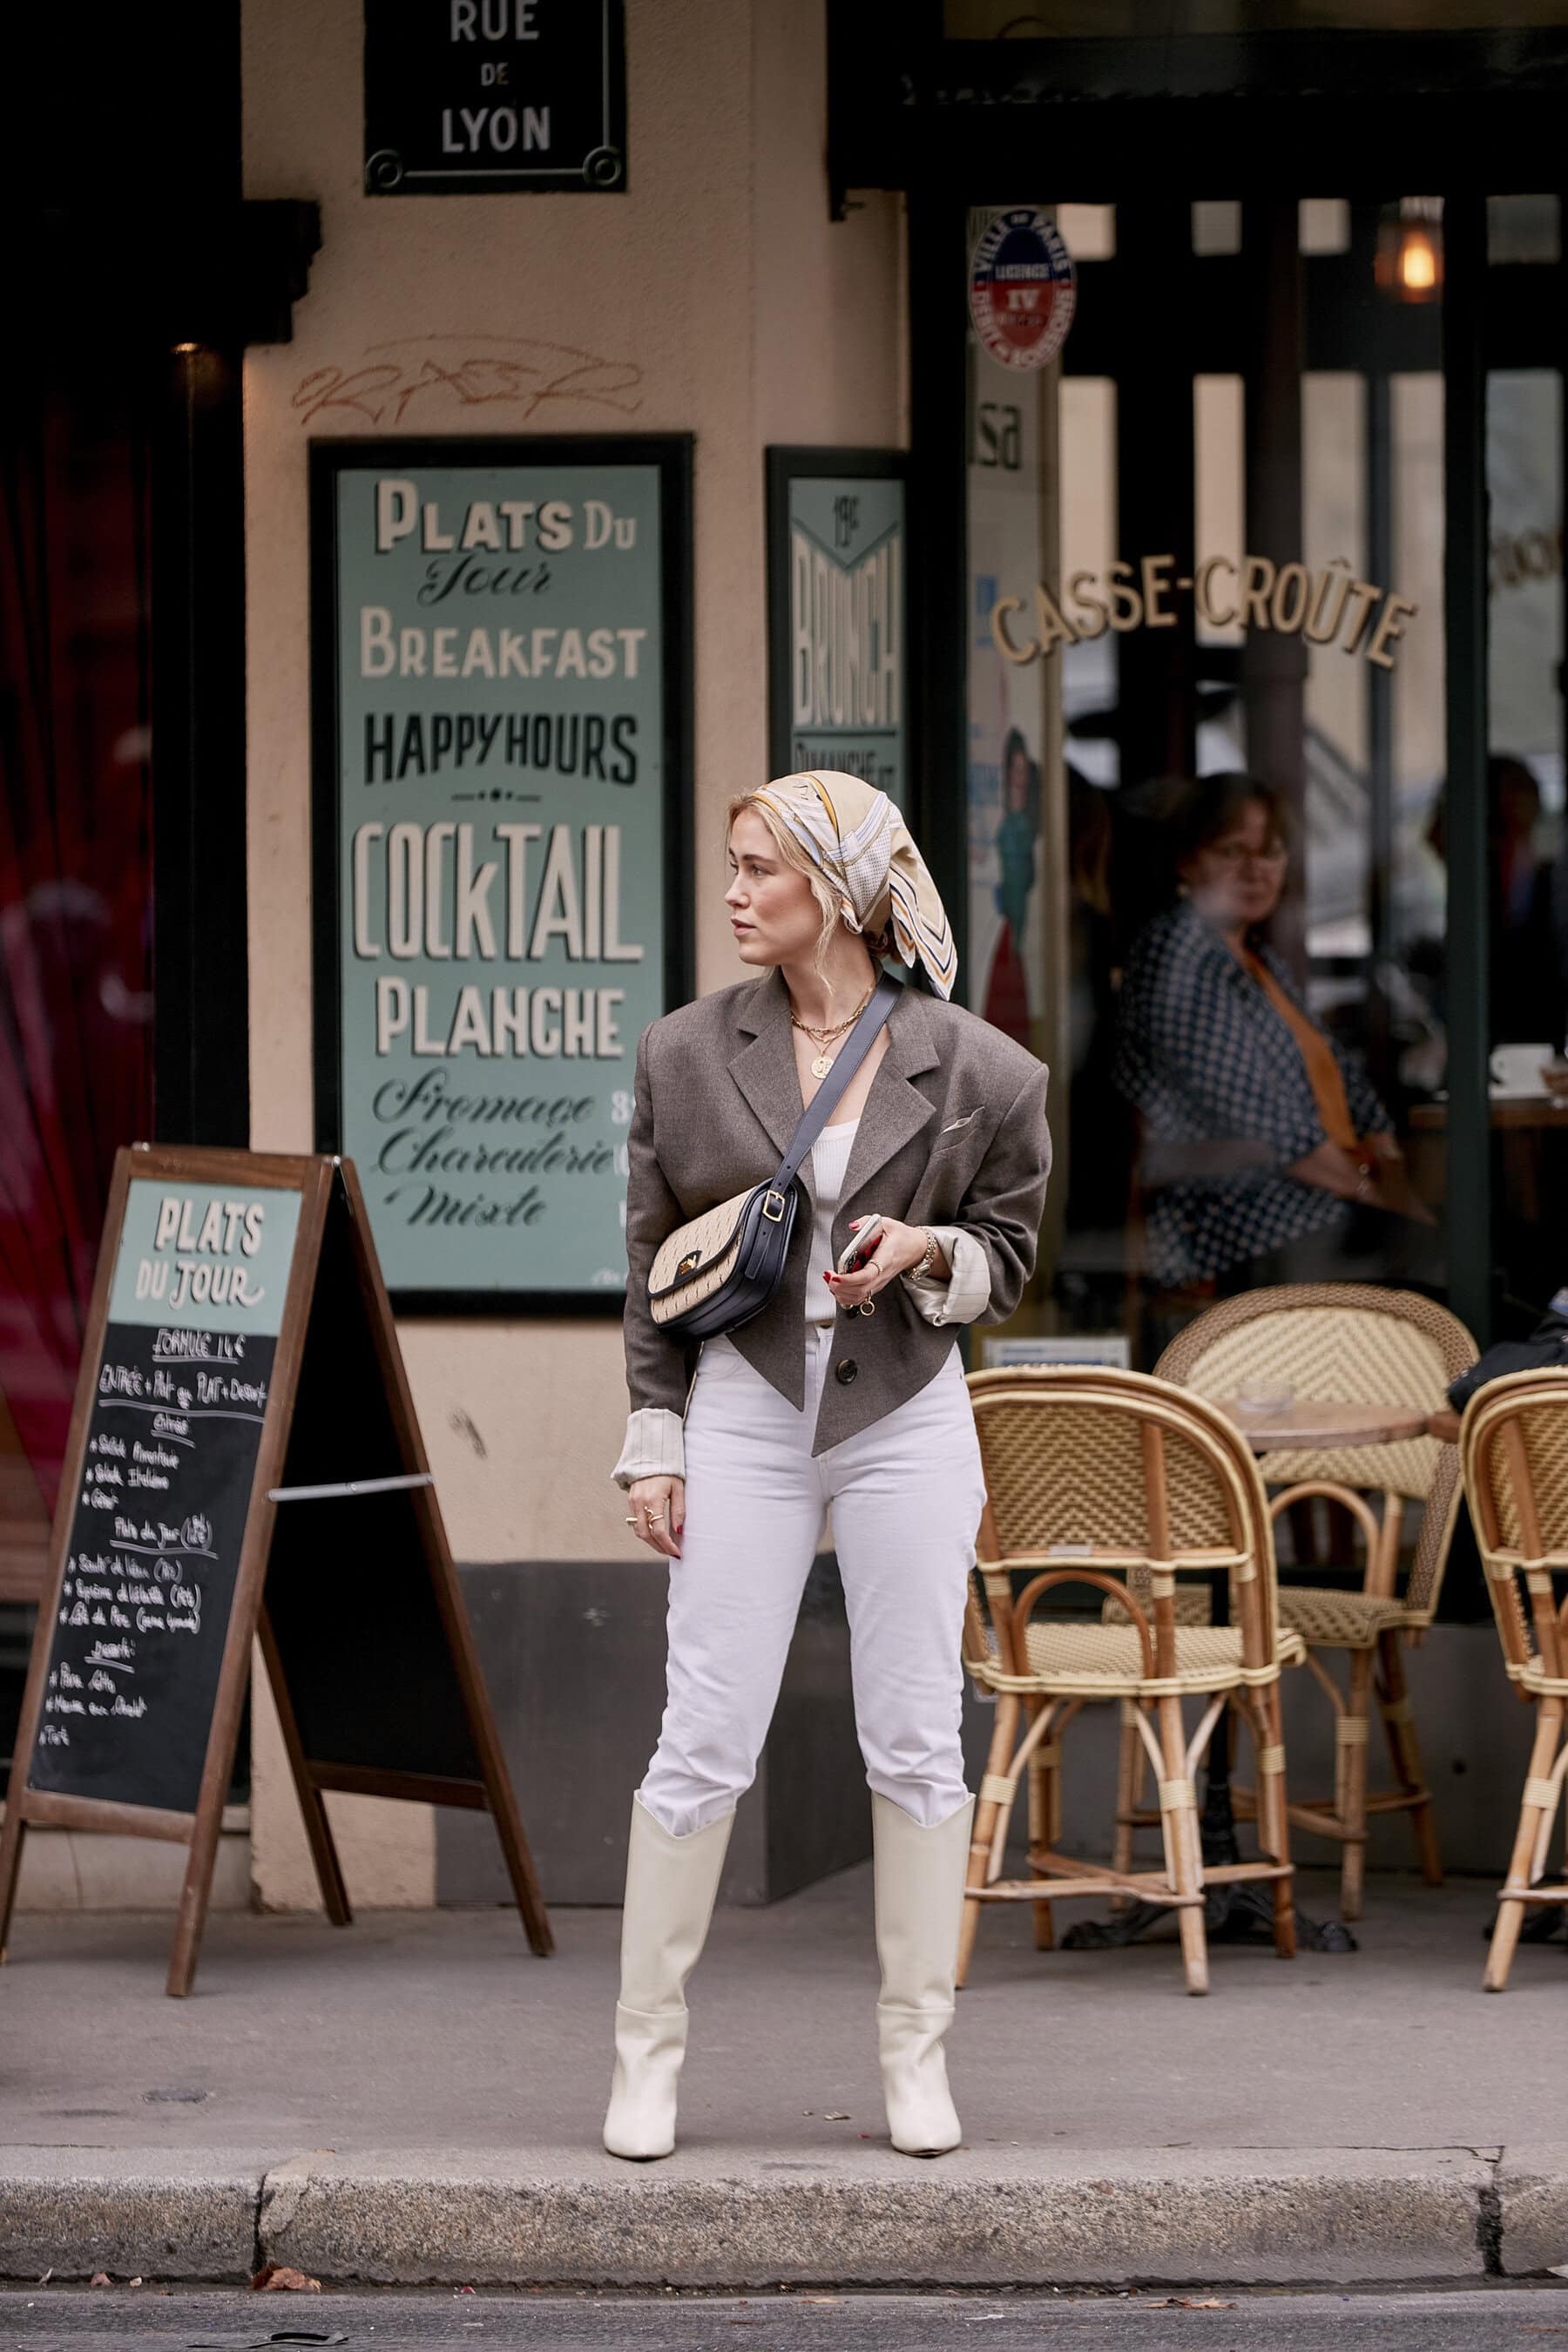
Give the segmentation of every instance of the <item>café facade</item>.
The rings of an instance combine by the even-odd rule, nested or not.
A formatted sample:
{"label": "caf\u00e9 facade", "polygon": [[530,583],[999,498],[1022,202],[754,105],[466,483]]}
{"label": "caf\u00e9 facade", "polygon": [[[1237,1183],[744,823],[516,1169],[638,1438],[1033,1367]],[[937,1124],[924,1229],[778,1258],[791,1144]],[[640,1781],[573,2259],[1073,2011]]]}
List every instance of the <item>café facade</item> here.
{"label": "caf\u00e9 facade", "polygon": [[[812,764],[868,774],[905,805],[954,919],[962,999],[1051,1063],[1058,1169],[1033,1290],[1009,1326],[973,1335],[973,1364],[1071,1354],[1146,1369],[1202,1296],[1151,1248],[1150,1177],[1115,1058],[1118,992],[1160,892],[1182,780],[1246,770],[1280,795],[1290,850],[1271,937],[1317,1019],[1365,1068],[1433,1221],[1401,1264],[1328,1263],[1328,1275],[1411,1282],[1448,1303],[1481,1341],[1529,1328],[1556,1288],[1564,1141],[1544,1071],[1562,1058],[1568,944],[1562,689],[1564,277],[1555,166],[1568,47],[1548,7],[1182,8],[1169,37],[1142,38],[1134,9],[953,0],[879,15],[810,0],[630,0],[546,24],[549,7],[252,5],[195,12],[164,109],[199,68],[211,100],[182,169],[161,142],[103,249],[89,204],[39,211],[37,306],[56,325],[13,403],[7,653],[17,719],[5,888],[11,994],[0,1683],[19,1685],[110,1155],[137,1136],[354,1158],[523,1816],[552,1902],[617,1900],[626,1802],[658,1729],[663,1595],[609,1480],[625,1411],[616,1322],[631,1055],[647,1020],[736,976],[722,903],[724,802],[762,776]],[[841,1602],[825,1557],[726,1888],[765,1900],[863,1853]],[[1414,1674],[1449,1861],[1494,1869],[1518,1785],[1480,1580],[1460,1563]],[[503,1874],[483,1818],[352,1796],[331,1801],[352,1893],[365,1905],[500,1900]],[[287,1910],[318,1899],[276,1724],[259,1684],[219,1879],[229,1898]],[[121,1863],[36,1838],[23,1900],[125,1899]],[[65,322],[63,265],[89,269],[111,341]],[[1305,1707],[1287,1727],[1310,1771],[1322,1737]]]}

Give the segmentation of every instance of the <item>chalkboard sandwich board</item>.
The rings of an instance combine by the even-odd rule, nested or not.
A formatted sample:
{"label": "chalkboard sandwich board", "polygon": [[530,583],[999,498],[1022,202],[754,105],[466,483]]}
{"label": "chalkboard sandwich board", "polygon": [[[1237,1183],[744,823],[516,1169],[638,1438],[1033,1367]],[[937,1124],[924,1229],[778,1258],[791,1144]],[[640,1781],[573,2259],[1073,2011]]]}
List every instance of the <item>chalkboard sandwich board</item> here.
{"label": "chalkboard sandwich board", "polygon": [[328,1916],[340,1926],[352,1916],[322,1798],[332,1789],[490,1811],[531,1948],[547,1954],[552,1937],[486,1696],[353,1165],[329,1158],[135,1147],[116,1162],[0,1845],[0,1959],[28,1823],[140,1833],[190,1847],[167,1990],[183,1996],[193,1981],[256,1637],[259,1637]]}

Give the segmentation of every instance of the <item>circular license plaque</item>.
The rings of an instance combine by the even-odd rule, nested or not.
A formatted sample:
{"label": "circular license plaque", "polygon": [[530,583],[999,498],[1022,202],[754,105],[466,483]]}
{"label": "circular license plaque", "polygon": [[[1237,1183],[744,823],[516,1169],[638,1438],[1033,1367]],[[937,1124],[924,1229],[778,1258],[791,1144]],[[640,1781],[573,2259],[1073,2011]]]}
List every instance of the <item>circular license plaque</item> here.
{"label": "circular license plaque", "polygon": [[969,275],[969,301],[972,319],[982,343],[996,361],[1011,369],[1028,370],[1045,366],[1060,349],[1072,321],[1076,295],[1074,265],[1058,230],[1037,208],[1016,208],[994,216],[973,246]]}

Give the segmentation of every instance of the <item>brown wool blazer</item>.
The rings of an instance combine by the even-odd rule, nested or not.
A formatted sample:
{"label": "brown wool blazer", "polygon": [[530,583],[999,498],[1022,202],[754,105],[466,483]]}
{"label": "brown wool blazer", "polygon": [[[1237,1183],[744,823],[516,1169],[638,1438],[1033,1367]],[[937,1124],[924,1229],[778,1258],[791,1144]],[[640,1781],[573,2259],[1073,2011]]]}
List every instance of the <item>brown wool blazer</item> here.
{"label": "brown wool blazer", "polygon": [[[991,1303],[980,1320],[998,1322],[1013,1312],[1033,1271],[1051,1158],[1045,1066],[1002,1033],[963,1009],[907,987],[888,1020],[889,1047],[875,1075],[853,1143],[832,1234],[836,1256],[848,1244],[850,1221],[870,1210],[910,1223],[963,1227],[982,1244],[992,1268]],[[678,1224],[770,1176],[787,1149],[803,1111],[785,986],[777,970],[693,1002],[653,1023],[639,1040],[629,1150],[626,1349],[630,1407],[684,1412],[698,1349],[660,1330],[647,1311],[647,1276],[657,1249]],[[869,1426],[929,1384],[954,1343],[957,1327],[926,1322],[900,1281],[879,1293],[875,1317],[838,1316],[812,1452],[816,1454]],[[805,1287],[815,1204],[810,1156],[800,1174],[810,1204],[797,1213],[784,1283],[770,1307],[730,1335],[736,1349],[790,1402],[805,1407]]]}

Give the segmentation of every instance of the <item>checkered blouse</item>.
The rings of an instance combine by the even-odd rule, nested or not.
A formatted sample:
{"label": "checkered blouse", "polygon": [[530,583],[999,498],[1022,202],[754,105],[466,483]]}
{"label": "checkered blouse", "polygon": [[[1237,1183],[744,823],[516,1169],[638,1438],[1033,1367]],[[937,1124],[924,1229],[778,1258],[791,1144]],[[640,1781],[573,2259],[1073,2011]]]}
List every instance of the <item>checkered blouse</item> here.
{"label": "checkered blouse", "polygon": [[[1121,994],[1115,1076],[1142,1120],[1150,1274],[1163,1284],[1205,1277],[1347,1219],[1348,1204],[1320,1188],[1300,1183],[1283,1171],[1326,1139],[1303,1056],[1288,1025],[1213,928],[1184,899],[1149,924],[1134,943]],[[1393,1123],[1361,1067],[1330,1037],[1359,1134],[1388,1130]],[[1187,1174],[1193,1155],[1173,1146],[1240,1141],[1267,1146],[1268,1162],[1211,1176]],[[1298,1005],[1300,995],[1280,960],[1262,945],[1255,951]]]}

